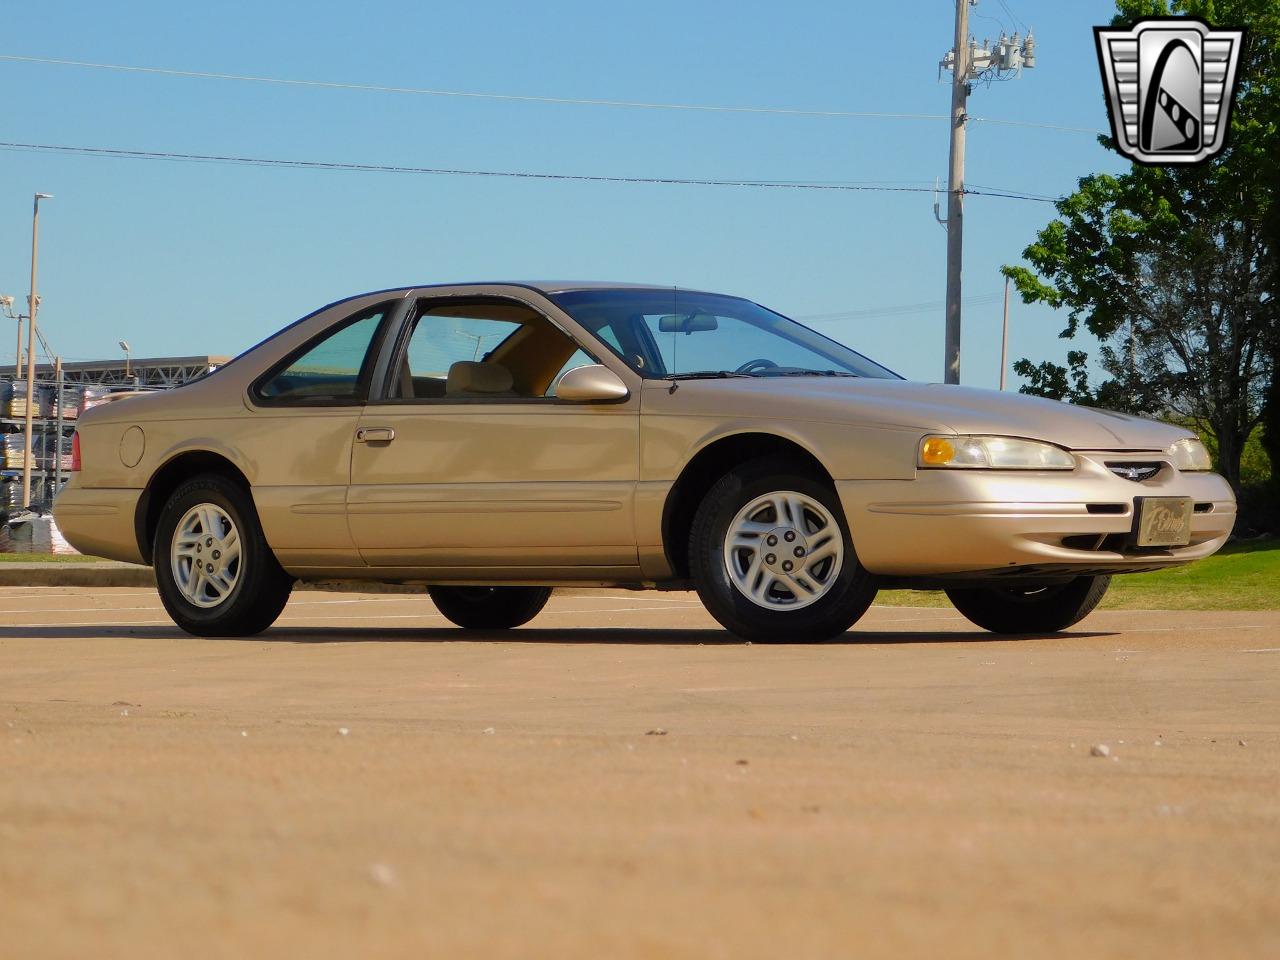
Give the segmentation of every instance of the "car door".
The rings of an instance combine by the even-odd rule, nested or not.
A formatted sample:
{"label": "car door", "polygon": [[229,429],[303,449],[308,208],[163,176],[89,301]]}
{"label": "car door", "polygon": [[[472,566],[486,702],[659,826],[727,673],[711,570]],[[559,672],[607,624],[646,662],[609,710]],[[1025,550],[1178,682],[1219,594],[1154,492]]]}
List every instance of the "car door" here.
{"label": "car door", "polygon": [[395,300],[359,307],[337,318],[274,365],[250,387],[248,400],[254,416],[238,426],[237,444],[256,469],[253,497],[267,538],[280,561],[289,568],[359,568],[364,565],[351,538],[345,508],[353,440],[369,388],[380,343],[400,306]]}
{"label": "car door", "polygon": [[529,302],[512,297],[436,296],[419,300],[391,350],[383,396],[369,400],[354,438],[347,512],[352,536],[365,562],[372,566],[412,568],[457,577],[495,575],[601,576],[609,571],[634,573],[638,565],[632,505],[638,476],[639,394],[615,403],[573,403],[556,398],[553,389],[567,367],[596,360]]}

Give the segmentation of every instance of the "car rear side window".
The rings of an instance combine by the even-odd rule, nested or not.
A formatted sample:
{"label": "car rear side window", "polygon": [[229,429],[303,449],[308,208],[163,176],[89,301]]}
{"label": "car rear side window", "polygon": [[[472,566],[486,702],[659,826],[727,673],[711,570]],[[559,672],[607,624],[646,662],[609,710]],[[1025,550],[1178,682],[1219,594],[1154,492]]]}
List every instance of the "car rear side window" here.
{"label": "car rear side window", "polygon": [[272,403],[351,403],[363,401],[367,392],[367,374],[371,360],[371,345],[388,309],[384,304],[362,312],[346,320],[335,329],[307,346],[303,351],[262,382],[256,390],[260,400]]}

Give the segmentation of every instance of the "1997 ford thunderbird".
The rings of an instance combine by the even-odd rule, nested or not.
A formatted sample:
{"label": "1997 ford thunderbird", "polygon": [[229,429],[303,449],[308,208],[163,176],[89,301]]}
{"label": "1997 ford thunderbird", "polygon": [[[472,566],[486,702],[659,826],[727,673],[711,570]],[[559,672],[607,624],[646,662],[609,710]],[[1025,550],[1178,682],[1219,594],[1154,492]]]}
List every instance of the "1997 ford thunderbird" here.
{"label": "1997 ford thunderbird", "polygon": [[535,617],[556,585],[696,588],[709,611],[729,630],[750,640],[803,641],[835,637],[860,619],[881,587],[941,587],[969,620],[994,632],[1049,632],[1069,627],[1095,608],[1114,574],[1169,567],[1214,554],[1232,530],[1236,502],[1197,438],[1176,426],[1023,396],[908,382],[859,354],[746,299],[668,288],[578,283],[496,283],[406,288],[366,294],[330,305],[286,328],[210,375],[176,390],[119,400],[85,414],[77,430],[75,476],[56,501],[55,517],[68,541],[85,553],[154,566],[163,604],[182,629],[206,636],[262,632],[277,619],[296,581],[352,580],[423,584],[445,617],[466,628],[510,629]]}

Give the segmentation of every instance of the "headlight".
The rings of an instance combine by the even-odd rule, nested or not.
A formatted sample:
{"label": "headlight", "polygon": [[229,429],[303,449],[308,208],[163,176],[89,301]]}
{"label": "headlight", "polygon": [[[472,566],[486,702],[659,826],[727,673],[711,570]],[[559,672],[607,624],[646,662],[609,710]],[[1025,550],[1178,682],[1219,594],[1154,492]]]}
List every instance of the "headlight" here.
{"label": "headlight", "polygon": [[1175,442],[1167,451],[1171,457],[1176,468],[1183,472],[1203,472],[1212,470],[1212,463],[1210,455],[1203,443],[1197,438],[1185,438]]}
{"label": "headlight", "polygon": [[1073,470],[1076,465],[1075,458],[1065,450],[1050,444],[1022,439],[986,436],[956,436],[937,435],[924,437],[919,446],[918,466],[925,468],[995,469],[1004,470]]}

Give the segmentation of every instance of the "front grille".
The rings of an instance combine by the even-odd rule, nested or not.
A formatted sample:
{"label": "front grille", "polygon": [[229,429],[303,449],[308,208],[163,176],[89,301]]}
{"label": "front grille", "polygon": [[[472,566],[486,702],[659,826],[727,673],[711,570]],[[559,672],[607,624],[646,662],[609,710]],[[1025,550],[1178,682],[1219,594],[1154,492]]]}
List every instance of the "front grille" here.
{"label": "front grille", "polygon": [[[1021,578],[1035,578],[1062,577],[1068,579],[1083,576],[1098,576],[1159,571],[1185,562],[1171,557],[1169,562],[1150,564],[1120,563],[1110,564],[1102,563],[1092,566],[1072,564],[1037,564],[1009,567],[987,572],[981,576],[993,580],[1015,580]],[[977,578],[980,574],[965,574],[965,578]]]}
{"label": "front grille", "polygon": [[1143,482],[1154,478],[1163,468],[1165,464],[1161,462],[1107,462],[1106,465],[1109,470],[1119,477],[1135,482]]}
{"label": "front grille", "polygon": [[1090,503],[1086,505],[1086,509],[1089,514],[1100,515],[1123,515],[1127,513],[1129,508],[1128,504],[1118,503]]}
{"label": "front grille", "polygon": [[1128,551],[1130,540],[1129,534],[1123,533],[1112,533],[1110,534],[1082,534],[1070,535],[1063,537],[1061,543],[1065,548],[1086,551],[1096,551],[1123,553]]}

